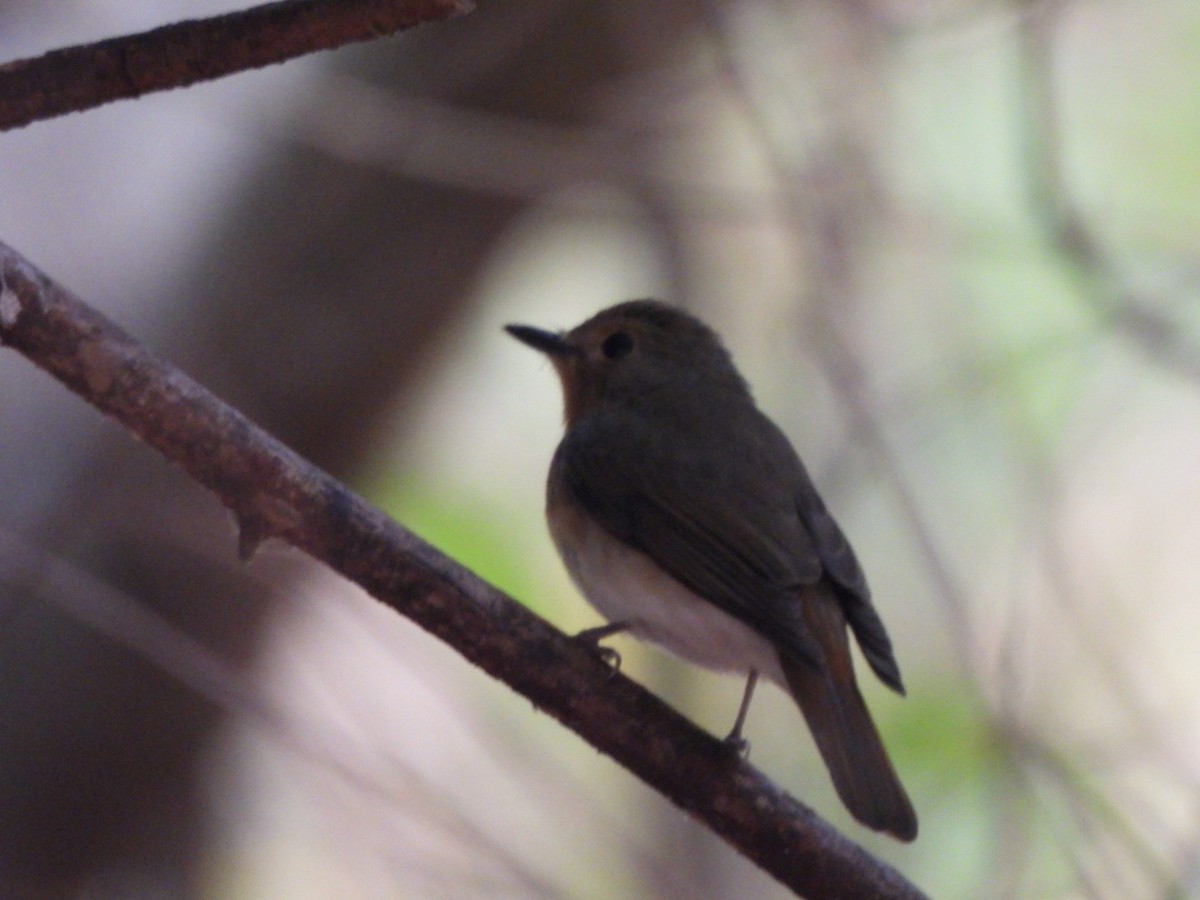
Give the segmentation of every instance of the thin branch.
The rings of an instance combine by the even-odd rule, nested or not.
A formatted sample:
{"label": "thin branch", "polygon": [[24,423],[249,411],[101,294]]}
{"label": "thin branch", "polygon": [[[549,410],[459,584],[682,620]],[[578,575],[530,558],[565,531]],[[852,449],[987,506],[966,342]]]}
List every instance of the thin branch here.
{"label": "thin branch", "polygon": [[472,0],[283,0],[219,16],[180,22],[140,33],[48,52],[41,56],[0,65],[0,132],[37,121],[160,90],[184,86],[283,61],[312,52],[390,34],[427,22],[445,19],[471,10]]}
{"label": "thin branch", "polygon": [[909,898],[923,895],[897,872],[858,847],[723,746],[637,684],[612,671],[591,652],[396,523],[260,429],[175,368],[154,357],[127,334],[51,280],[6,246],[0,243],[0,344],[11,346],[157,450],[217,495],[238,519],[242,557],[249,557],[264,538],[280,538],[323,562],[457,650],[464,657],[520,693],[696,817],[785,885],[810,898]]}
{"label": "thin branch", "polygon": [[1068,6],[1061,0],[1047,0],[1033,7],[1020,28],[1022,125],[1026,163],[1024,169],[1031,198],[1031,208],[1051,244],[1068,266],[1076,281],[1080,297],[1091,306],[1102,322],[1111,326],[1151,362],[1192,381],[1200,381],[1200,355],[1182,323],[1160,308],[1156,299],[1127,285],[1120,271],[1072,197],[1062,160],[1063,130],[1055,91],[1054,66],[1061,20]]}
{"label": "thin branch", "polygon": [[364,795],[413,812],[413,800],[424,801],[420,812],[427,827],[439,827],[468,845],[474,857],[495,860],[524,895],[550,897],[560,893],[509,851],[447,805],[433,802],[434,789],[417,771],[405,769],[402,792],[388,775],[394,772],[395,760],[386,774],[371,770],[345,752],[346,735],[325,727],[315,728],[272,700],[244,672],[143,603],[87,571],[0,529],[0,557],[4,562],[0,585],[42,599],[79,623],[150,662],[198,694],[231,713],[241,714],[298,759],[334,773]]}
{"label": "thin branch", "polygon": [[[705,6],[708,23],[722,51],[721,60],[733,97],[738,101],[745,120],[757,140],[775,182],[780,186],[778,214],[791,232],[806,237],[815,248],[811,279],[820,286],[809,290],[819,301],[809,304],[809,344],[818,357],[854,436],[867,446],[892,487],[899,508],[934,584],[954,638],[952,645],[960,668],[978,688],[978,674],[972,651],[976,643],[969,613],[968,591],[945,558],[932,527],[870,401],[866,373],[830,311],[854,297],[852,262],[847,256],[843,228],[829,220],[846,211],[848,203],[827,201],[815,214],[805,207],[803,198],[821,198],[822,191],[829,191],[819,181],[833,182],[832,173],[802,183],[782,145],[775,138],[762,105],[734,51],[725,18],[726,8],[715,0],[708,0]],[[835,156],[846,166],[845,152],[828,153],[826,147],[811,150],[813,157]],[[841,143],[852,147],[852,135]],[[797,305],[804,308],[804,300],[798,296]]]}

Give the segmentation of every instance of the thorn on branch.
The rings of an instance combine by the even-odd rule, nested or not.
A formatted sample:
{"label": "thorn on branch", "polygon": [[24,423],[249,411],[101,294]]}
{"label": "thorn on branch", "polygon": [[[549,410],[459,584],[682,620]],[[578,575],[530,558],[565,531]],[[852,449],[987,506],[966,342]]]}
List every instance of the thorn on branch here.
{"label": "thorn on branch", "polygon": [[3,332],[14,327],[17,323],[22,308],[20,299],[15,290],[9,288],[2,272],[0,272],[0,342],[3,342]]}
{"label": "thorn on branch", "polygon": [[258,491],[237,509],[233,509],[238,531],[238,556],[241,562],[249,563],[263,542],[270,538],[279,536],[302,525],[302,516],[294,507],[277,497]]}

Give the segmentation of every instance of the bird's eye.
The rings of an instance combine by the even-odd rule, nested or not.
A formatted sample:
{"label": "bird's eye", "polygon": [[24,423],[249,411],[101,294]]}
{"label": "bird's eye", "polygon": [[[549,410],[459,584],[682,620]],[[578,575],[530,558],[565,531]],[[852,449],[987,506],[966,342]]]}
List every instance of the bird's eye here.
{"label": "bird's eye", "polygon": [[623,331],[617,331],[607,337],[601,346],[601,350],[605,358],[612,360],[623,358],[633,349],[633,339],[629,334]]}

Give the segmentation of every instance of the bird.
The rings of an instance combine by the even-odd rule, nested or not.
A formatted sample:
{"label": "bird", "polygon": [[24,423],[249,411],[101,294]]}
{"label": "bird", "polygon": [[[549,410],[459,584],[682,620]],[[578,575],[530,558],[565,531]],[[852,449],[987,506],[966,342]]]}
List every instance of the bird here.
{"label": "bird", "polygon": [[746,675],[746,688],[728,743],[745,749],[742,728],[760,675],[789,692],[802,712],[841,801],[861,824],[908,842],[918,835],[917,817],[858,689],[850,645],[852,633],[870,669],[889,687],[903,695],[905,690],[889,636],[871,600],[865,575],[844,533],[826,507],[789,439],[760,409],[716,331],[688,312],[658,300],[643,299],[614,304],[565,333],[523,325],[506,325],[506,332],[549,358],[562,384],[565,429],[549,466],[545,511],[551,537],[575,585],[608,623],[577,635],[590,643],[623,631],[658,645],[694,665]]}

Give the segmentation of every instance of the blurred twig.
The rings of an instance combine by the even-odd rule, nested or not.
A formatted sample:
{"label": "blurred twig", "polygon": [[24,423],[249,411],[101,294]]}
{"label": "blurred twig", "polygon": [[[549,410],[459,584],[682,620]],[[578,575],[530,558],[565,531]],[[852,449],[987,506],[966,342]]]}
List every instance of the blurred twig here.
{"label": "blurred twig", "polygon": [[284,0],[210,18],[180,22],[137,34],[51,51],[41,56],[0,65],[0,130],[15,128],[40,120],[151,92],[180,87],[358,41],[367,40],[469,11],[472,0]]}
{"label": "blurred twig", "polygon": [[1063,170],[1062,155],[1063,140],[1054,75],[1060,21],[1068,5],[1064,0],[1047,0],[1034,5],[1021,21],[1022,89],[1025,167],[1034,212],[1059,255],[1068,263],[1078,283],[1081,299],[1090,304],[1101,320],[1142,351],[1147,359],[1191,380],[1200,380],[1200,346],[1188,339],[1181,324],[1156,307],[1154,300],[1130,288],[1073,199]]}
{"label": "blurred twig", "polygon": [[595,215],[612,201],[562,190],[567,186],[593,182],[621,184],[650,208],[669,196],[671,209],[712,222],[755,225],[761,222],[771,199],[751,186],[720,183],[689,169],[648,168],[640,158],[627,152],[629,144],[643,139],[637,130],[620,123],[597,125],[543,121],[507,112],[502,114],[436,98],[408,95],[372,84],[363,79],[328,71],[310,90],[310,99],[321,114],[296,123],[290,113],[267,109],[263,116],[287,115],[291,140],[330,156],[406,178],[497,197],[554,205],[554,209]]}
{"label": "blurred twig", "polygon": [[0,588],[25,588],[82,624],[149,661],[219,707],[242,714],[298,757],[332,772],[363,793],[422,816],[423,827],[437,827],[454,834],[470,848],[472,860],[495,860],[526,896],[557,897],[557,890],[447,804],[435,802],[435,788],[409,767],[404,771],[403,793],[397,787],[397,780],[362,765],[346,752],[347,736],[335,730],[319,729],[283,709],[241,670],[145,604],[64,558],[38,549],[14,534],[0,531]]}
{"label": "blurred twig", "polygon": [[[811,292],[817,299],[811,306],[812,344],[855,437],[865,444],[884,472],[942,602],[962,671],[977,680],[974,651],[976,644],[966,588],[945,557],[869,397],[865,370],[836,323],[833,310],[850,304],[857,291],[854,281],[853,237],[865,223],[843,221],[857,211],[838,192],[846,180],[871,181],[858,149],[855,134],[837,134],[812,152],[824,164],[806,178],[797,172],[786,150],[775,137],[760,100],[732,47],[722,5],[711,0],[705,5],[728,80],[746,122],[755,135],[779,190],[778,214],[792,233],[811,239]],[[867,16],[867,11],[855,10],[846,14]],[[862,31],[869,31],[864,19]]]}
{"label": "blurred twig", "polygon": [[11,346],[134,433],[219,496],[240,524],[240,553],[248,557],[265,538],[277,537],[312,555],[455,648],[463,656],[529,699],[695,816],[780,881],[808,897],[918,897],[922,894],[897,872],[859,848],[709,736],[629,679],[610,671],[594,654],[383,515],[327,474],[308,463],[175,368],[154,357],[128,335],[59,286],[10,249],[0,243],[0,343]]}

